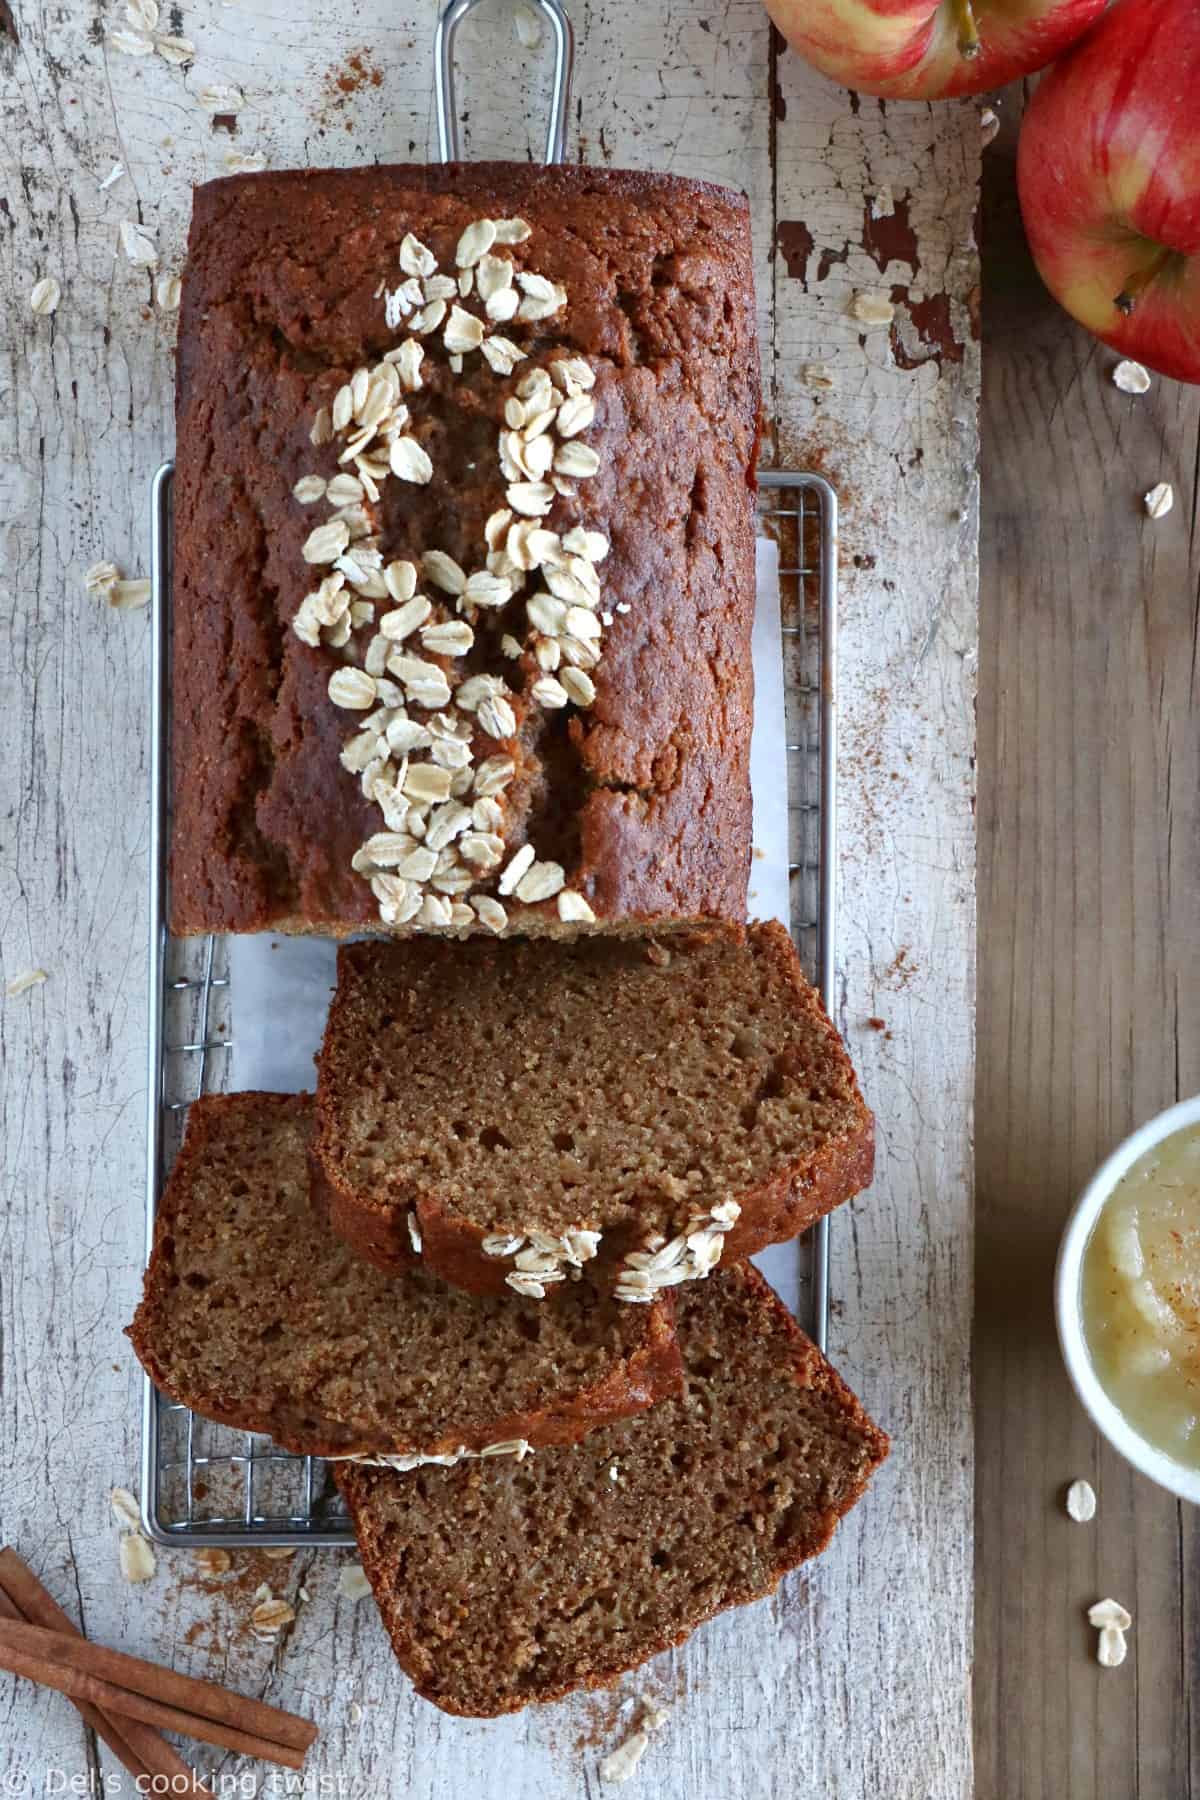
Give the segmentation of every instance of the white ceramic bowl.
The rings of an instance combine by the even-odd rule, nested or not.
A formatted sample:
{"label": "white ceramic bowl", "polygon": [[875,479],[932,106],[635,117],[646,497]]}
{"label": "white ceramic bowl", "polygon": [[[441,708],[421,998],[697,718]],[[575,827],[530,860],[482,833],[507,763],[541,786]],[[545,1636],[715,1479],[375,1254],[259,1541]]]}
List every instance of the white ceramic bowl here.
{"label": "white ceramic bowl", "polygon": [[1117,1183],[1148,1150],[1180,1130],[1200,1123],[1199,1095],[1161,1112],[1124,1141],[1096,1172],[1074,1207],[1061,1240],[1055,1275],[1055,1308],[1059,1340],[1067,1371],[1080,1401],[1097,1428],[1126,1460],[1149,1478],[1182,1499],[1200,1504],[1200,1470],[1186,1467],[1146,1441],[1126,1419],[1101,1384],[1091,1360],[1084,1333],[1081,1304],[1081,1273],[1086,1246],[1102,1209]]}

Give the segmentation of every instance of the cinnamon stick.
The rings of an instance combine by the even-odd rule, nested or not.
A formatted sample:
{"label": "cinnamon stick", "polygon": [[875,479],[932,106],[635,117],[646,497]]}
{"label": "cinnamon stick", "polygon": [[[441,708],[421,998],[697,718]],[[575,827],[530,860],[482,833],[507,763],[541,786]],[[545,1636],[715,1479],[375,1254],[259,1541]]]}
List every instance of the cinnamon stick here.
{"label": "cinnamon stick", "polygon": [[[150,1772],[145,1762],[121,1732],[117,1725],[109,1721],[105,1715],[87,1702],[76,1700],[75,1705],[84,1723],[98,1735],[137,1782],[144,1781]],[[0,1618],[29,1622],[4,1590],[0,1587]],[[138,1729],[132,1721],[125,1721],[133,1729]]]}
{"label": "cinnamon stick", "polygon": [[[126,1770],[150,1792],[155,1777],[163,1791],[192,1796],[192,1800],[213,1800],[212,1791],[155,1731],[138,1721],[108,1714],[88,1702],[76,1700],[77,1709],[86,1724],[102,1739]],[[0,1617],[25,1621],[79,1637],[83,1635],[19,1556],[10,1548],[0,1549]]]}
{"label": "cinnamon stick", "polygon": [[[199,1721],[229,1729],[301,1754],[311,1746],[319,1733],[311,1722],[252,1698],[238,1696],[214,1683],[78,1638],[30,1624],[0,1620],[0,1649],[51,1663],[59,1669],[96,1678],[131,1695],[193,1716]],[[115,1708],[134,1717],[143,1716],[123,1706]]]}
{"label": "cinnamon stick", "polygon": [[[71,1661],[78,1647],[89,1644],[87,1639],[73,1639],[29,1625],[20,1626],[10,1621],[0,1621],[0,1668],[61,1692],[76,1700],[83,1700],[106,1712],[137,1720],[161,1730],[173,1731],[202,1742],[300,1771],[305,1752],[113,1684]],[[50,1641],[50,1654],[42,1654],[25,1646],[27,1633]]]}

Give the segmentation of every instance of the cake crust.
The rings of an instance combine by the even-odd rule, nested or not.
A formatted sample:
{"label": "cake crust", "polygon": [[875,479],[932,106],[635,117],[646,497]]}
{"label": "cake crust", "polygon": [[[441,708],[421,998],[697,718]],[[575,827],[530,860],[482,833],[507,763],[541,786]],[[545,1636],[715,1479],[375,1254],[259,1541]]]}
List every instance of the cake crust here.
{"label": "cake crust", "polygon": [[[566,310],[544,327],[507,326],[534,363],[560,345],[593,367],[599,473],[544,520],[553,529],[578,521],[609,539],[602,571],[606,629],[591,706],[544,713],[524,699],[539,669],[513,665],[519,729],[504,838],[557,862],[599,925],[744,916],[750,842],[751,627],[754,602],[753,477],[760,420],[748,210],[744,197],[708,184],[628,171],[476,164],[258,173],[203,184],[195,196],[179,333],[174,545],[172,931],[385,931],[374,894],[350,860],[381,825],[378,809],[338,761],[351,723],[328,699],[334,651],[302,642],[291,626],[313,576],[301,553],[316,516],[292,495],[299,477],[336,472],[338,444],[313,448],[309,427],[355,369],[383,356],[403,335],[386,324],[380,282],[397,279],[400,242],[411,231],[452,267],[457,235],[478,216],[523,215],[533,231],[511,254],[567,289]],[[436,547],[472,568],[480,558],[484,522],[505,499],[491,448],[514,382],[476,360],[455,384],[431,347],[424,362],[433,481],[383,498],[383,555],[415,558]],[[553,900],[504,903],[515,929],[558,934],[572,929]]]}

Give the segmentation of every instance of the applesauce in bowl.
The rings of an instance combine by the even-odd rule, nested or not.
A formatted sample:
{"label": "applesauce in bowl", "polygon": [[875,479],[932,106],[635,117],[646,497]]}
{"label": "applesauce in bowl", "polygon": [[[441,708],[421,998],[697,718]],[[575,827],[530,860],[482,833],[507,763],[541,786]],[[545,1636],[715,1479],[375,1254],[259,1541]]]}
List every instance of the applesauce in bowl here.
{"label": "applesauce in bowl", "polygon": [[1061,1241],[1055,1278],[1056,1323],[1066,1369],[1081,1402],[1102,1435],[1136,1468],[1178,1496],[1200,1504],[1200,1094],[1157,1115],[1118,1146],[1089,1182],[1070,1215]]}
{"label": "applesauce in bowl", "polygon": [[1085,1341],[1099,1380],[1119,1409],[1145,1440],[1189,1468],[1200,1469],[1200,1125],[1175,1133],[1144,1153],[1118,1182],[1100,1212],[1084,1253],[1081,1304]]}

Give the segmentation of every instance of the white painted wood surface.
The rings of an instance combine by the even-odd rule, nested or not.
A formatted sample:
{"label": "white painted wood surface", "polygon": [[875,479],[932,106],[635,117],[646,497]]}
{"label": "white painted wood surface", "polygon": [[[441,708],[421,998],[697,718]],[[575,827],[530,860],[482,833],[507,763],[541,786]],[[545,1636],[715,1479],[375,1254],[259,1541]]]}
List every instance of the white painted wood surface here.
{"label": "white painted wood surface", "polygon": [[[968,1690],[972,1510],[969,1393],[975,467],[978,360],[970,330],[978,140],[976,109],[860,105],[777,51],[757,2],[574,0],[579,49],[571,144],[587,159],[670,169],[745,186],[754,202],[768,399],[780,462],[817,462],[843,490],[841,1020],[881,1123],[876,1187],[835,1221],[833,1357],[896,1440],[891,1462],[821,1562],[761,1605],[718,1621],[617,1691],[491,1723],[449,1720],[416,1698],[391,1661],[373,1606],[338,1598],[336,1555],[238,1559],[241,1573],[206,1588],[188,1557],[161,1552],[155,1580],[138,1590],[122,1584],[106,1494],[138,1467],[138,1376],[121,1334],[137,1289],[141,1244],[146,802],[146,616],[116,614],[82,593],[82,570],[102,555],[145,573],[148,476],[171,444],[172,318],[153,307],[150,281],[116,251],[120,220],[141,221],[170,269],[182,256],[192,183],[224,172],[228,152],[261,153],[271,166],[416,159],[430,153],[433,0],[367,13],[299,0],[196,0],[163,26],[193,38],[200,53],[188,72],[107,50],[81,8],[17,0],[18,44],[0,37],[4,132],[0,509],[6,544],[0,691],[0,956],[4,980],[41,965],[49,981],[1,1004],[0,1527],[92,1634],[311,1712],[324,1731],[304,1791],[354,1795],[597,1794],[599,1757],[622,1738],[634,1695],[653,1691],[676,1699],[634,1782],[673,1798],[772,1796],[954,1800],[971,1792]],[[524,77],[506,0],[463,34],[468,153],[537,154],[543,76]],[[73,1777],[109,1768],[63,1701],[0,1678],[0,1792],[43,1794],[50,1769]],[[260,1579],[298,1604],[298,1623],[274,1650],[249,1636],[250,1593]],[[236,137],[213,125],[196,92],[217,80],[245,90]],[[892,296],[894,326],[860,326],[846,308],[858,289]],[[28,290],[45,273],[63,282],[54,318],[34,318]]]}

